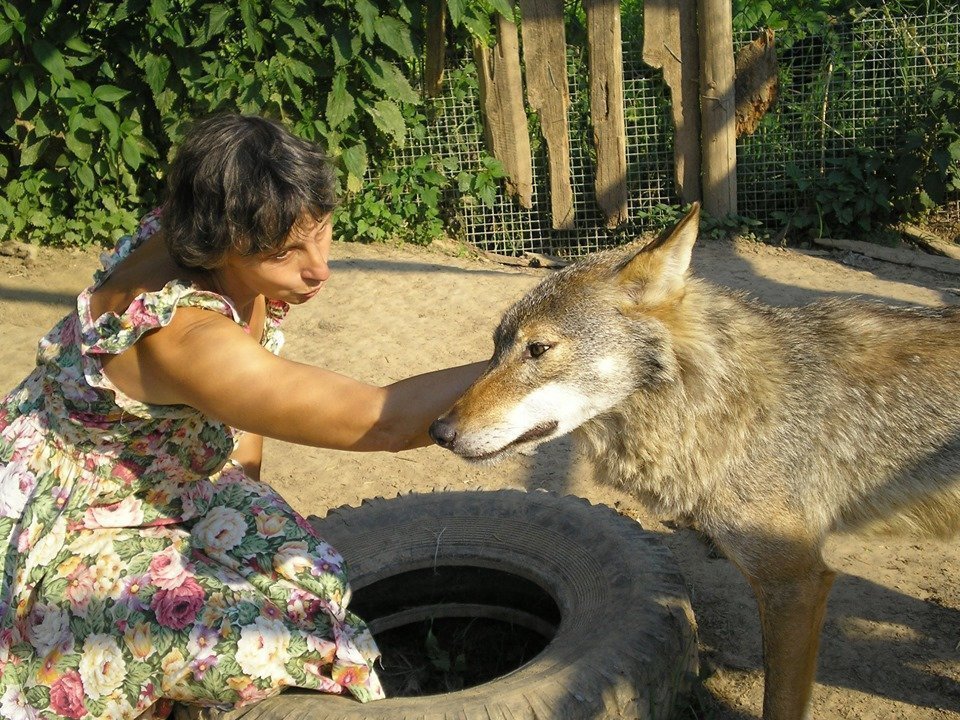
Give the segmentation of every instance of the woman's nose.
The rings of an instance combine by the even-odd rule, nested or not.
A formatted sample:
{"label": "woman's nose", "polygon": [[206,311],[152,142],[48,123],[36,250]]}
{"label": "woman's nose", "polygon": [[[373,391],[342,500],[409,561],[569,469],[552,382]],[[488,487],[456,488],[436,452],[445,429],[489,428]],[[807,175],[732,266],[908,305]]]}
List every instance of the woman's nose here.
{"label": "woman's nose", "polygon": [[319,260],[311,262],[308,266],[303,269],[301,274],[304,279],[315,281],[326,281],[331,274],[329,266],[325,260]]}
{"label": "woman's nose", "polygon": [[304,279],[315,281],[326,281],[330,275],[330,269],[328,263],[327,255],[321,251],[321,248],[310,248],[307,258],[307,262],[301,273]]}

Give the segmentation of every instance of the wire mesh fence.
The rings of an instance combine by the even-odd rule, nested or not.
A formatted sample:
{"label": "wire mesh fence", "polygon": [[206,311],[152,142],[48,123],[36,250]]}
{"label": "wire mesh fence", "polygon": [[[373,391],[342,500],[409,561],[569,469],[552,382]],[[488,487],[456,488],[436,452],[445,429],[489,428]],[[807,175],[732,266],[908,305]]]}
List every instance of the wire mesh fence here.
{"label": "wire mesh fence", "polygon": [[[819,35],[811,35],[778,54],[781,84],[777,103],[754,134],[738,140],[737,182],[739,214],[760,221],[769,228],[783,224],[805,199],[797,190],[796,177],[813,178],[830,163],[863,147],[888,150],[902,122],[909,122],[911,108],[903,101],[941,69],[960,66],[960,10],[947,6],[938,12],[916,17],[892,17],[879,10],[836,25]],[[641,42],[627,39],[623,47],[627,172],[629,220],[615,230],[607,229],[595,201],[593,153],[585,50],[568,48],[571,168],[575,218],[573,230],[562,231],[551,228],[547,151],[536,132],[536,119],[531,117],[534,185],[532,207],[527,210],[500,189],[488,204],[468,195],[455,195],[448,204],[453,210],[448,225],[455,236],[488,251],[511,254],[527,251],[572,257],[621,242],[662,223],[665,206],[677,205],[669,99],[658,73],[643,63]],[[468,80],[430,103],[431,126],[426,135],[398,151],[396,162],[405,164],[424,154],[454,159],[461,169],[478,169],[485,153],[479,99],[473,65],[461,68]],[[954,197],[939,213],[960,220],[960,202]],[[752,33],[741,33],[734,39],[737,48],[752,39]]]}
{"label": "wire mesh fence", "polygon": [[[940,71],[960,65],[960,10],[946,7],[935,13],[911,17],[894,17],[878,11],[832,27],[829,33],[809,37],[778,55],[781,82],[778,103],[754,135],[740,138],[737,151],[738,212],[771,225],[796,210],[804,199],[786,170],[793,167],[799,177],[810,179],[822,173],[830,163],[849,156],[859,147],[884,153],[892,150],[900,128],[911,120],[913,109],[908,98],[915,97],[918,89]],[[955,198],[939,212],[960,218],[960,208]],[[736,45],[750,40],[750,34],[739,35]]]}

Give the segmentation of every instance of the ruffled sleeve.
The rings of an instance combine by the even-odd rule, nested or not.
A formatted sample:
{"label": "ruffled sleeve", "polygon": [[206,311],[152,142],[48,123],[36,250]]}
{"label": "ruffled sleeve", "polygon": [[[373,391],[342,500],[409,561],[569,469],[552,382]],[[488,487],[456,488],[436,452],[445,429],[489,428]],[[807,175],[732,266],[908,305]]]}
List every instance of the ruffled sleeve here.
{"label": "ruffled sleeve", "polygon": [[[229,298],[201,288],[185,280],[175,278],[158,290],[140,293],[123,312],[107,312],[94,319],[90,307],[92,294],[114,268],[159,228],[160,211],[146,215],[135,233],[120,239],[113,251],[102,256],[103,269],[95,274],[95,283],[80,294],[77,301],[78,337],[83,374],[88,386],[111,391],[118,405],[138,415],[167,415],[182,412],[166,406],[148,406],[125,396],[103,373],[101,356],[122,353],[149,332],[169,325],[179,307],[193,307],[214,311],[232,319],[246,331],[250,330]],[[290,307],[286,302],[267,300],[261,345],[277,355],[285,342],[281,325]]]}
{"label": "ruffled sleeve", "polygon": [[195,410],[182,406],[156,406],[143,403],[127,396],[109,380],[103,371],[101,356],[121,353],[138,341],[146,332],[169,325],[179,306],[199,307],[215,311],[232,318],[242,325],[235,308],[228,300],[218,294],[201,290],[183,280],[172,280],[160,290],[139,294],[122,314],[108,312],[95,319],[91,317],[89,309],[90,290],[86,291],[78,298],[80,359],[84,378],[88,386],[111,392],[117,405],[126,411],[140,417],[171,417],[195,414]]}
{"label": "ruffled sleeve", "polygon": [[162,212],[162,208],[156,208],[144,216],[141,220],[136,231],[132,234],[121,237],[113,249],[109,252],[103,253],[100,258],[102,268],[94,273],[94,287],[99,286],[110,273],[113,268],[159,229]]}
{"label": "ruffled sleeve", "polygon": [[215,293],[198,289],[193,284],[180,280],[171,280],[161,290],[139,294],[122,314],[108,312],[95,319],[89,314],[89,293],[82,295],[79,304],[83,326],[82,349],[84,353],[101,354],[117,354],[129,348],[147,332],[166,326],[170,323],[178,307],[187,306],[212,310],[231,318],[243,325],[234,307],[226,298]]}

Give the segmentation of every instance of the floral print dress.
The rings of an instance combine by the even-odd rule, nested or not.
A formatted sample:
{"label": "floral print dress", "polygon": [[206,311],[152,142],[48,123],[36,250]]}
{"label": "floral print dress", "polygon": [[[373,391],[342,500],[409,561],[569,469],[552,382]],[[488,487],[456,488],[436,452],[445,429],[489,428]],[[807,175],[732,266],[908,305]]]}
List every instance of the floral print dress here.
{"label": "floral print dress", "polygon": [[[124,313],[90,317],[90,295],[112,268],[158,228],[159,216],[148,214],[134,235],[123,238],[76,305],[39,343],[36,369],[0,403],[0,715],[10,720],[129,718],[148,712],[163,716],[173,700],[223,707],[247,704],[293,685],[337,693],[349,691],[362,702],[384,695],[372,666],[379,652],[366,626],[346,609],[350,594],[342,558],[271,487],[249,478],[230,457],[240,434],[186,406],[149,406],[125,396],[102,374],[101,357],[128,349],[145,332],[168,324],[179,306],[201,307],[240,320],[229,299],[174,279],[160,291],[141,294]],[[271,301],[262,343],[276,353],[284,341],[279,325],[289,307]]]}

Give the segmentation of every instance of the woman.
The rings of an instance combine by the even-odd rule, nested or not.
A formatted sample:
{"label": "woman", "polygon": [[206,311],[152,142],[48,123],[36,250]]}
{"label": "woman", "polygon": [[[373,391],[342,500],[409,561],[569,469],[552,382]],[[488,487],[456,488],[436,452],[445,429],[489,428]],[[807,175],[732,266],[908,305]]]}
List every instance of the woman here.
{"label": "woman", "polygon": [[6,541],[0,584],[0,716],[16,720],[46,717],[129,718],[148,712],[163,716],[173,700],[223,706],[249,703],[292,685],[351,694],[362,701],[383,697],[373,666],[378,652],[365,624],[346,609],[350,594],[342,559],[274,491],[259,481],[262,437],[334,449],[398,451],[430,444],[427,428],[480,373],[483,363],[436,371],[381,388],[277,356],[283,340],[279,327],[289,307],[316,297],[328,278],[334,196],[332,172],[322,152],[264,118],[223,114],[197,123],[182,143],[169,172],[167,202],[144,219],[134,235],[123,238],[72,311],[40,341],[36,370],[0,402],[0,538]]}

